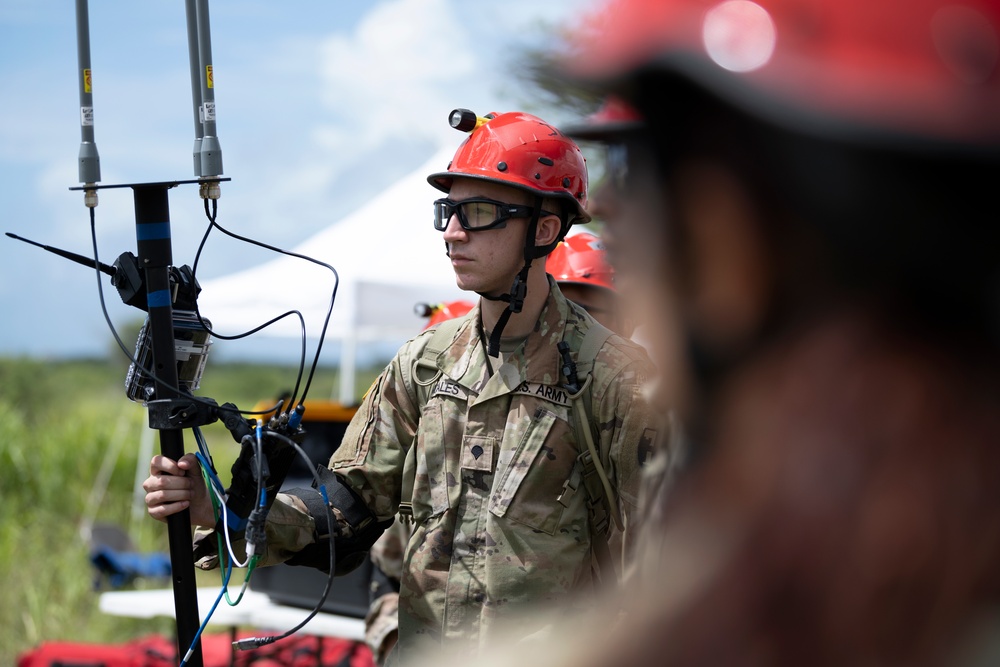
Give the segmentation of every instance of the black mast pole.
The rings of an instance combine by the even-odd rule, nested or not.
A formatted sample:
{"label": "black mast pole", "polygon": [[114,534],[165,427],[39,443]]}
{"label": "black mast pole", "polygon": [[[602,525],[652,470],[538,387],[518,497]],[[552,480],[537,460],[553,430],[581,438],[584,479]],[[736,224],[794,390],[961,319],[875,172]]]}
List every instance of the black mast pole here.
{"label": "black mast pole", "polygon": [[[173,328],[172,298],[169,274],[172,258],[168,196],[169,184],[133,185],[135,209],[138,260],[146,275],[149,329],[152,347],[152,371],[162,382],[155,383],[155,398],[159,400],[180,398]],[[194,640],[200,624],[192,546],[190,513],[186,510],[168,517],[167,522],[175,607],[178,660],[182,659]],[[165,428],[158,423],[161,454],[176,461],[184,454],[183,432],[181,428]],[[203,667],[200,637],[187,663],[193,667]]]}

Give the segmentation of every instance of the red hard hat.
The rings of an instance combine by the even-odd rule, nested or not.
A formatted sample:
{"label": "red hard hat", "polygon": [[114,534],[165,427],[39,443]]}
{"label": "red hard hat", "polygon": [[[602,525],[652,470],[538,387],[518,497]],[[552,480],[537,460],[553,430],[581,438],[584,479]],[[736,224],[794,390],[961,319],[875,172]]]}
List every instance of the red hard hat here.
{"label": "red hard hat", "polygon": [[604,288],[614,291],[613,271],[606,260],[603,242],[596,236],[585,231],[565,237],[548,256],[546,262],[546,272],[552,275],[557,283],[571,283]]}
{"label": "red hard hat", "polygon": [[460,317],[471,311],[475,304],[471,302],[462,300],[448,302],[435,304],[418,304],[418,313],[429,317],[428,321],[424,328],[425,330],[438,325],[442,322],[455,318]]}
{"label": "red hard hat", "polygon": [[565,128],[565,133],[580,140],[600,140],[641,128],[644,122],[640,113],[622,97],[612,94],[605,98],[598,110],[586,117],[580,125]]}
{"label": "red hard hat", "polygon": [[762,117],[813,131],[850,132],[865,139],[895,134],[924,137],[963,144],[1000,144],[1000,3],[995,0],[669,0],[611,0],[598,13],[591,15],[579,33],[577,43],[563,63],[564,71],[573,77],[610,84],[612,89],[641,71],[661,70],[693,82],[731,104]]}
{"label": "red hard hat", "polygon": [[535,116],[518,112],[491,114],[482,123],[477,125],[458,149],[446,172],[434,173],[427,178],[430,184],[447,193],[455,176],[487,180],[518,188],[539,196],[560,198],[573,203],[575,212],[569,215],[568,224],[585,223],[591,219],[586,212],[588,181],[585,159],[575,142],[557,129]]}

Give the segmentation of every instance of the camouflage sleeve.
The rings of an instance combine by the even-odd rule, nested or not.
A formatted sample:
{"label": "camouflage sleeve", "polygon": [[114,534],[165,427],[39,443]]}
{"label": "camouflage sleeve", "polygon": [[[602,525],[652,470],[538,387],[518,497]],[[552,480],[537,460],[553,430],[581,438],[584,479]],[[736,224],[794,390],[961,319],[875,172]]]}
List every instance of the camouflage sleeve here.
{"label": "camouflage sleeve", "polygon": [[[376,664],[380,666],[384,665],[389,652],[398,638],[398,589],[402,575],[404,550],[412,531],[411,524],[397,521],[380,537],[371,550],[370,556],[374,565],[371,586],[373,598],[365,619],[365,641],[370,648]],[[379,571],[388,581],[379,581]],[[390,586],[397,590],[392,592]]]}
{"label": "camouflage sleeve", "polygon": [[[312,516],[308,513],[300,500],[287,494],[279,493],[268,514],[265,526],[266,540],[265,550],[260,556],[259,567],[268,566],[286,561],[303,548],[314,541],[315,524]],[[219,557],[218,548],[219,537],[213,529],[198,529],[194,536],[195,563],[198,568],[205,570],[213,569],[219,566]],[[242,538],[232,541],[233,554],[241,561],[246,559],[246,541]]]}
{"label": "camouflage sleeve", "polygon": [[388,654],[395,644],[398,637],[398,593],[392,593],[382,596],[375,600],[369,609],[365,619],[365,643],[369,646],[376,665],[384,666]]}
{"label": "camouflage sleeve", "polygon": [[410,380],[412,365],[429,339],[429,334],[422,334],[403,347],[369,389],[360,407],[348,427],[342,442],[331,458],[329,467],[343,477],[348,485],[357,493],[380,521],[393,517],[399,507],[402,470],[406,453],[413,442],[419,420],[419,412],[416,393]]}

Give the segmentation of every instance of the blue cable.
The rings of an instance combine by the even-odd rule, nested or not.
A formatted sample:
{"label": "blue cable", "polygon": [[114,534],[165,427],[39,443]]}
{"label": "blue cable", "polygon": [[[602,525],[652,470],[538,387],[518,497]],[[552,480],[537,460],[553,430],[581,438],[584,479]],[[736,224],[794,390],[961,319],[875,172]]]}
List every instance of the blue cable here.
{"label": "blue cable", "polygon": [[[232,560],[228,559],[226,571],[219,594],[195,635],[187,652],[180,663],[180,667],[184,666],[193,654],[195,647],[211,618],[227,591],[233,568]],[[224,493],[224,488],[222,484],[209,461],[208,448],[200,429],[196,426],[193,430],[199,450],[195,454],[207,476],[215,487]]]}
{"label": "blue cable", "polygon": [[195,452],[196,457],[202,466],[202,468],[206,473],[213,485],[221,494],[225,494],[225,489],[217,475],[212,470],[204,456],[199,452]]}
{"label": "blue cable", "polygon": [[195,453],[203,469],[213,484],[221,493],[225,493],[225,488],[221,481],[217,475],[211,462],[207,444],[199,427],[194,427],[193,429],[196,441],[199,451]]}
{"label": "blue cable", "polygon": [[193,654],[195,647],[216,609],[227,591],[228,584],[232,571],[232,561],[230,560],[227,566],[226,574],[223,581],[222,588],[215,601],[195,635],[188,650],[183,659],[180,663],[179,667],[183,667]]}

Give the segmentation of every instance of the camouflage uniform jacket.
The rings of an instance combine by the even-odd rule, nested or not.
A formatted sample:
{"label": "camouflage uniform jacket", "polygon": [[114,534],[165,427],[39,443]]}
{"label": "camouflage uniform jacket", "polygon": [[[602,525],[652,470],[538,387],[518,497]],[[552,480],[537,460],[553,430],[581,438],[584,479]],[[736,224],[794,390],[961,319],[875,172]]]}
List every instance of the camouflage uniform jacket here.
{"label": "camouflage uniform jacket", "polygon": [[[569,595],[593,590],[591,530],[584,488],[558,501],[574,471],[583,443],[576,443],[571,406],[556,345],[565,339],[575,356],[593,319],[565,298],[550,277],[550,294],[533,333],[490,374],[478,330],[479,305],[465,318],[451,345],[435,359],[441,374],[430,389],[427,404],[420,406],[412,369],[432,335],[427,331],[406,343],[370,389],[329,465],[357,492],[380,520],[391,518],[399,509],[403,469],[408,449],[415,446],[416,468],[413,493],[413,533],[405,549],[399,603],[399,647],[418,645],[421,639],[485,643],[491,626],[516,622],[546,605],[565,604]],[[594,360],[591,418],[599,424],[599,450],[625,516],[634,514],[651,421],[640,388],[649,366],[642,348],[616,335],[607,340]],[[268,524],[281,520],[283,527],[269,526],[269,552],[307,542],[288,496],[280,495]],[[283,534],[284,544],[274,543]]]}

